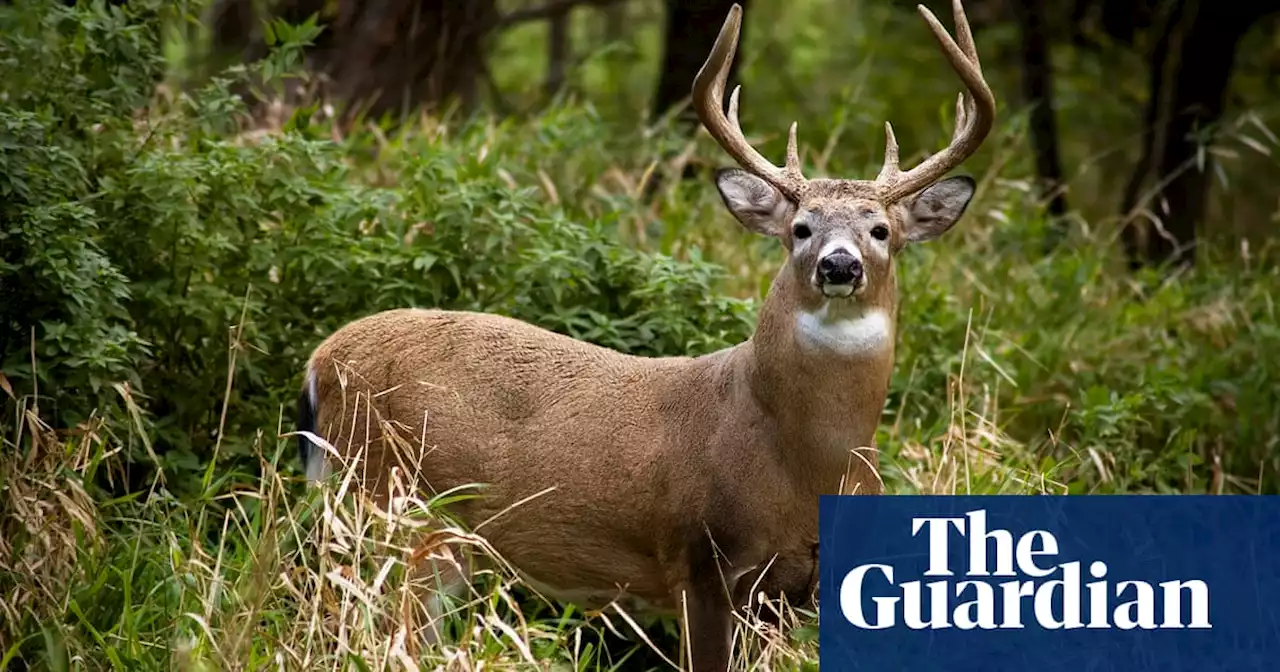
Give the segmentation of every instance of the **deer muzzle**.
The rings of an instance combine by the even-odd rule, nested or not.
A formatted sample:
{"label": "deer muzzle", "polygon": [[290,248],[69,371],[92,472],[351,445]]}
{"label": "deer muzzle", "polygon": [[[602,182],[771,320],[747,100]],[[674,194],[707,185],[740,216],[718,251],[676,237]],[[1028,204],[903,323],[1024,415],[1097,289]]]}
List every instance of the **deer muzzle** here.
{"label": "deer muzzle", "polygon": [[817,276],[824,295],[830,297],[847,297],[851,295],[865,284],[865,276],[862,261],[856,256],[845,250],[840,249],[819,259]]}

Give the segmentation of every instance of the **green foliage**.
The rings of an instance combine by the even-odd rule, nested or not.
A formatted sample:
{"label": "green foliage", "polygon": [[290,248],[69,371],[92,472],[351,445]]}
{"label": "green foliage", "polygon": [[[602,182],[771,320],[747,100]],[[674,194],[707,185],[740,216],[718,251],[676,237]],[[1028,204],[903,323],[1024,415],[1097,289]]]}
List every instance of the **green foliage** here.
{"label": "green foliage", "polygon": [[[726,161],[705,137],[694,141],[571,101],[528,119],[417,120],[392,134],[366,126],[340,134],[317,107],[297,110],[277,134],[244,129],[243,104],[231,91],[248,80],[273,88],[296,64],[315,27],[272,26],[277,51],[259,68],[235,67],[194,91],[154,90],[166,74],[160,37],[170,3],[144,0],[123,6],[25,1],[0,11],[0,523],[0,603],[21,606],[0,613],[0,661],[40,658],[59,670],[78,657],[137,670],[163,667],[247,669],[314,654],[358,668],[390,648],[393,632],[364,620],[342,651],[312,630],[323,618],[302,594],[336,565],[355,567],[367,590],[383,570],[372,559],[313,555],[317,510],[276,472],[294,469],[290,446],[270,433],[293,429],[278,417],[295,395],[303,362],[316,343],[350,319],[395,306],[433,306],[498,312],[641,356],[700,354],[743,340],[751,331],[755,307],[782,255],[775,241],[747,235],[724,210],[710,180],[672,180],[683,165],[658,159],[686,148],[695,167]],[[890,492],[1280,492],[1277,295],[1280,279],[1275,247],[1207,248],[1197,269],[1172,278],[1127,272],[1109,230],[1082,225],[1050,256],[1040,252],[1046,225],[1018,179],[1029,154],[1018,138],[1020,119],[1002,112],[1001,124],[971,172],[991,166],[964,221],[941,242],[912,248],[898,259],[902,300],[895,372],[878,447]],[[955,81],[900,77],[894,68],[944,67],[914,16],[885,15],[880,22],[847,22],[854,44],[881,44],[874,60],[801,46],[790,57],[801,72],[795,81],[757,77],[744,88],[744,115],[750,128],[786,127],[775,118],[799,117],[811,172],[863,174],[880,150],[879,122],[892,117],[905,144],[922,147],[951,130],[940,118]],[[529,617],[525,641],[538,659],[569,663],[588,620],[563,611]],[[811,30],[821,3],[809,0],[798,14],[763,6],[751,21],[780,23],[743,72],[765,67],[773,42]],[[468,644],[472,655],[497,664],[521,660],[519,646],[495,625]],[[774,669],[812,669],[811,629],[792,631],[793,657]],[[625,655],[597,640],[582,645],[578,670]],[[517,624],[505,593],[483,595],[483,614]],[[23,414],[38,388],[39,417],[70,436],[55,437]],[[645,183],[663,177],[654,201],[641,201]],[[782,139],[774,135],[761,145],[776,157]],[[1066,97],[1074,106],[1098,105],[1086,96]],[[824,148],[826,135],[858,135]],[[347,594],[348,616],[366,606]],[[584,68],[603,80],[600,60]]]}
{"label": "green foliage", "polygon": [[[204,89],[167,100],[146,97],[158,71],[159,19],[144,9],[65,8],[35,5],[16,12],[9,68],[48,64],[52,72],[9,80],[3,144],[4,260],[0,282],[7,292],[0,336],[0,365],[15,385],[31,388],[28,345],[34,332],[41,395],[56,427],[72,426],[112,399],[109,383],[129,381],[145,399],[154,441],[172,487],[182,488],[185,474],[202,472],[216,436],[228,365],[236,374],[224,444],[228,455],[243,454],[255,428],[272,425],[281,404],[292,399],[304,359],[319,340],[350,319],[391,307],[426,306],[501,312],[636,355],[669,355],[705,352],[741,340],[750,332],[751,306],[711,291],[720,271],[709,264],[636,251],[611,236],[622,203],[589,216],[545,203],[536,187],[520,187],[508,180],[533,174],[548,155],[586,146],[604,132],[588,111],[568,111],[541,124],[497,129],[481,121],[460,127],[456,135],[410,136],[383,150],[398,157],[393,186],[361,184],[342,148],[299,118],[283,136],[260,138],[228,135],[242,109],[228,79],[216,79]],[[265,66],[280,71],[296,58],[296,43],[286,43]],[[72,32],[65,40],[39,40],[53,25]],[[74,103],[90,97],[104,102],[84,111]],[[314,34],[276,30],[279,39]]]}
{"label": "green foliage", "polygon": [[22,2],[0,22],[0,70],[4,105],[0,109],[0,298],[0,367],[18,382],[31,381],[31,356],[43,363],[41,381],[67,420],[78,421],[102,395],[109,382],[136,378],[147,348],[135,333],[125,304],[130,294],[129,282],[104,249],[103,241],[115,228],[102,219],[93,202],[104,174],[120,168],[126,144],[135,143],[132,111],[145,104],[162,67],[153,33],[160,2],[132,3],[127,10],[98,3],[74,9],[40,2]]}
{"label": "green foliage", "polygon": [[[998,471],[1048,476],[1058,492],[1276,492],[1280,486],[1277,444],[1280,367],[1266,354],[1280,347],[1273,296],[1280,290],[1280,275],[1268,250],[1253,260],[1211,249],[1193,274],[1171,280],[1151,271],[1131,276],[1114,241],[1081,235],[1053,254],[1029,259],[1012,231],[1004,242],[973,229],[955,232],[969,240],[952,248],[924,247],[913,252],[902,280],[903,304],[891,411],[903,424],[887,439],[891,450],[944,433],[956,422],[954,405],[942,403],[964,365],[962,389],[969,398],[963,409],[974,431],[996,429],[1003,441]],[[1039,228],[1024,212],[1010,218],[1033,225],[1031,235]]]}

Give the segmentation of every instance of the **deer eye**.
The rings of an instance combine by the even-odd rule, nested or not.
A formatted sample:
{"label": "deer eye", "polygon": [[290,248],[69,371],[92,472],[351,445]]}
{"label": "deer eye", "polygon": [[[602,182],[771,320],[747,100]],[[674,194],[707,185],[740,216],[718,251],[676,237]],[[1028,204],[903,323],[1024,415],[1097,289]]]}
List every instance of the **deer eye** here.
{"label": "deer eye", "polygon": [[883,241],[887,239],[889,235],[889,231],[887,227],[883,225],[876,225],[871,231],[872,237],[879,241]]}
{"label": "deer eye", "polygon": [[804,224],[799,224],[793,229],[793,234],[796,239],[807,239],[811,234],[810,228]]}

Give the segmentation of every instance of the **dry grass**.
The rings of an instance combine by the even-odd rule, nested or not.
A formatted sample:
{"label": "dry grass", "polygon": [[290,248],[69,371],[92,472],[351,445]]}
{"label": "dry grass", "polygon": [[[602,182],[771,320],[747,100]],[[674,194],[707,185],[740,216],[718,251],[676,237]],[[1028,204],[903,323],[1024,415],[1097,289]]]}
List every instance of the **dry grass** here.
{"label": "dry grass", "polygon": [[[670,624],[651,624],[617,606],[590,613],[548,602],[527,587],[482,537],[452,523],[442,509],[459,491],[424,499],[412,478],[403,479],[385,511],[359,493],[359,462],[309,489],[279,465],[292,457],[292,431],[257,441],[258,475],[212,480],[204,497],[184,503],[168,497],[159,479],[139,500],[94,501],[103,478],[122,473],[126,441],[86,428],[61,441],[27,412],[22,431],[2,457],[3,536],[0,540],[0,588],[3,592],[2,629],[9,659],[21,654],[53,669],[98,669],[107,660],[130,667],[171,667],[184,670],[281,669],[333,670],[636,669],[675,669],[682,659]],[[1050,477],[1003,466],[1001,452],[1023,450],[998,429],[994,396],[954,397],[951,428],[936,442],[908,441],[885,465],[910,492],[1061,492]],[[735,615],[740,670],[811,669],[817,660],[816,614],[774,601],[766,603],[781,628],[747,614]],[[434,582],[426,560],[448,563],[465,559],[479,568],[467,596],[451,603],[440,624],[428,623],[423,603]],[[422,637],[435,624],[443,628],[443,643],[424,646]],[[962,376],[952,381],[952,390],[965,389]]]}

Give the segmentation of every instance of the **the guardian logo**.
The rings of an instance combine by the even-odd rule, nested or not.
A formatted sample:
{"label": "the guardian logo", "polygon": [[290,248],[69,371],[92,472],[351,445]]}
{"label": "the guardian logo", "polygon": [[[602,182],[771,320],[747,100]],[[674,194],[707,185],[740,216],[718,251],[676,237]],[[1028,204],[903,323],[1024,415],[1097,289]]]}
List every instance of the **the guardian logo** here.
{"label": "the guardian logo", "polygon": [[[1210,588],[1204,580],[1189,578],[1163,580],[1156,585],[1143,580],[1112,580],[1104,560],[1054,562],[1059,552],[1058,540],[1049,531],[1033,530],[1017,537],[1006,529],[987,529],[986,510],[975,510],[958,517],[912,517],[910,534],[928,545],[928,567],[923,576],[938,579],[899,581],[892,564],[875,563],[858,565],[844,575],[838,586],[840,612],[845,620],[860,629],[879,630],[904,626],[913,630],[957,628],[963,630],[1023,629],[1030,623],[1045,629],[1210,629]],[[949,544],[967,542],[967,567],[953,567],[949,561]]]}

